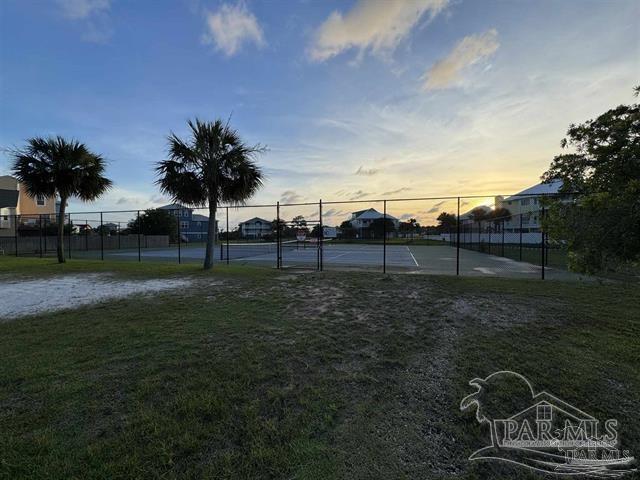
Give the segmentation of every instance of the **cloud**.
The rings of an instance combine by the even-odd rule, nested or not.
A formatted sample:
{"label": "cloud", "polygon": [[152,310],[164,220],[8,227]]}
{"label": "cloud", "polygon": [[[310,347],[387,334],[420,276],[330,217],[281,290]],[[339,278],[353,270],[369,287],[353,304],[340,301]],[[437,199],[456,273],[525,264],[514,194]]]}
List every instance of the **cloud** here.
{"label": "cloud", "polygon": [[357,200],[365,197],[369,195],[369,193],[361,190],[357,190],[359,191],[354,192],[350,198],[350,200]]}
{"label": "cloud", "polygon": [[110,25],[109,11],[111,6],[111,0],[57,0],[58,5],[61,7],[63,15],[70,20],[77,22],[81,22],[84,28],[82,39],[89,42],[98,43],[106,43],[112,35],[113,31]]}
{"label": "cloud", "polygon": [[393,195],[399,193],[407,191],[409,191],[412,189],[409,187],[403,187],[395,190],[389,191],[387,191],[382,193],[383,196],[389,195]]}
{"label": "cloud", "polygon": [[230,57],[238,53],[244,44],[252,43],[259,47],[265,46],[265,43],[263,31],[256,18],[246,7],[243,2],[235,5],[223,4],[221,8],[215,13],[205,12],[206,22],[208,31],[203,37],[204,44],[214,44],[215,48]]}
{"label": "cloud", "polygon": [[376,174],[381,170],[373,168],[371,169],[364,169],[361,165],[355,173],[355,175],[372,176]]}
{"label": "cloud", "polygon": [[459,80],[462,72],[465,68],[474,64],[481,60],[490,56],[496,52],[500,45],[497,38],[497,32],[494,28],[482,34],[466,36],[461,40],[447,56],[434,64],[425,74],[426,80],[424,86],[424,90],[432,90],[449,88]]}
{"label": "cloud", "polygon": [[296,192],[292,190],[285,190],[281,195],[280,202],[285,204],[298,203],[304,201],[304,197],[300,195]]}
{"label": "cloud", "polygon": [[353,48],[358,49],[361,55],[368,50],[375,54],[383,54],[394,50],[417,24],[422,16],[429,11],[431,19],[445,8],[449,0],[420,0],[414,1],[360,0],[347,14],[335,11],[325,20],[315,33],[313,42],[309,49],[309,55],[313,61],[324,61],[345,51]]}

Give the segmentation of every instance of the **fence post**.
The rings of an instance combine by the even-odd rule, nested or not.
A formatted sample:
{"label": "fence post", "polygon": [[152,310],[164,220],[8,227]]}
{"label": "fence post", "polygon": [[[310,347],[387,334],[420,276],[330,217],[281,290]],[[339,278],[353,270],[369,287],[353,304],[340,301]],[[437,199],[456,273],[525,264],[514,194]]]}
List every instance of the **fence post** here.
{"label": "fence post", "polygon": [[520,218],[519,239],[519,261],[522,261],[523,238],[523,217],[522,213],[519,214]]}
{"label": "fence post", "polygon": [[42,214],[40,214],[39,217],[39,242],[40,254],[40,258],[44,257],[43,256],[42,231]]}
{"label": "fence post", "polygon": [[387,223],[386,225],[387,217],[387,202],[388,201],[384,200],[383,205],[384,205],[383,210],[384,214],[383,215],[383,273],[386,273],[386,259],[387,227]]}
{"label": "fence post", "polygon": [[501,227],[502,233],[502,241],[501,256],[504,257],[505,255],[504,248],[505,250],[505,221],[503,218]]}
{"label": "fence post", "polygon": [[121,248],[121,222],[118,222],[118,228],[117,232],[118,236],[118,250],[122,249]]}
{"label": "fence post", "polygon": [[14,230],[15,250],[15,256],[18,257],[18,230],[19,220],[18,215],[14,215]]}
{"label": "fence post", "polygon": [[180,208],[177,223],[178,243],[178,263],[181,264],[181,210]]}
{"label": "fence post", "polygon": [[44,216],[45,220],[44,243],[44,250],[45,256],[47,253],[47,239],[48,233],[47,235],[48,222],[49,218],[48,216]]}
{"label": "fence post", "polygon": [[543,281],[545,278],[545,235],[542,226],[542,219],[544,218],[545,210],[543,206],[542,208],[541,215],[540,219],[541,219],[540,223],[541,243],[540,245],[541,249],[541,277]]}
{"label": "fence post", "polygon": [[[71,217],[71,213],[69,213],[68,216],[68,224],[69,228],[68,241],[68,258],[71,259],[72,255],[71,236],[72,224]],[[63,237],[64,235],[64,218],[63,220]]]}
{"label": "fence post", "polygon": [[141,229],[141,223],[140,212],[138,209],[137,213],[138,227],[137,241],[138,245],[138,260],[140,263],[141,259],[141,239],[140,235]]}
{"label": "fence post", "polygon": [[323,229],[323,212],[322,201],[320,198],[319,203],[319,225],[318,240],[319,268],[320,271],[323,271],[323,238],[324,234]]}
{"label": "fence post", "polygon": [[103,218],[103,214],[104,213],[100,212],[100,235],[101,243],[100,241],[101,247],[101,260],[104,260],[104,235]]}
{"label": "fence post", "polygon": [[278,200],[276,207],[276,220],[277,224],[276,233],[276,247],[277,265],[277,269],[280,269],[282,267],[281,246],[281,238],[280,215],[280,204]]}
{"label": "fence post", "polygon": [[458,197],[457,200],[456,235],[456,275],[459,275],[460,253],[460,197]]}
{"label": "fence post", "polygon": [[227,266],[230,262],[229,255],[229,239],[230,241],[229,232],[229,207],[226,207],[226,258],[227,256],[226,260]]}

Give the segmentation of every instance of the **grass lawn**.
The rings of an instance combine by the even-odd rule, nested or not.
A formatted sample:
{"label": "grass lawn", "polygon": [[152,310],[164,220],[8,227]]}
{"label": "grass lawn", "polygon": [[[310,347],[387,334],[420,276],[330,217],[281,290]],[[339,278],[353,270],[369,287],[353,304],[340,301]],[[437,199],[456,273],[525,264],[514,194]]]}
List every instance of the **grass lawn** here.
{"label": "grass lawn", "polygon": [[518,466],[466,460],[471,453],[489,443],[488,427],[478,424],[472,413],[459,411],[460,399],[474,391],[467,381],[500,370],[515,370],[530,379],[537,390],[546,390],[598,418],[617,418],[622,446],[640,457],[640,290],[637,285],[560,283],[550,281],[333,272],[300,273],[224,265],[207,274],[194,265],[72,260],[60,267],[51,260],[0,257],[0,280],[99,272],[125,278],[190,278],[191,287],[155,295],[116,300],[82,308],[0,322],[0,479],[132,478],[437,479],[542,478]]}

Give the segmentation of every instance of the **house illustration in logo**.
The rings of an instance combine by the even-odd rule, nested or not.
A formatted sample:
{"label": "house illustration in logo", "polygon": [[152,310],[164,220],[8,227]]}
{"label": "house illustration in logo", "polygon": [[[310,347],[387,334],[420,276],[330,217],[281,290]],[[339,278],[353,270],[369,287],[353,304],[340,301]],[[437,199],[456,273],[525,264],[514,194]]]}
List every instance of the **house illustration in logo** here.
{"label": "house illustration in logo", "polygon": [[598,419],[545,391],[535,394],[530,382],[522,375],[509,371],[501,371],[490,375],[484,379],[476,378],[468,382],[478,390],[463,399],[460,405],[462,411],[476,408],[476,419],[481,423],[486,423],[490,426],[491,444],[470,455],[469,460],[498,460],[519,464],[535,470],[557,474],[583,474],[598,478],[616,477],[634,471],[635,459],[626,451],[618,450],[617,421],[612,418],[601,424]]}

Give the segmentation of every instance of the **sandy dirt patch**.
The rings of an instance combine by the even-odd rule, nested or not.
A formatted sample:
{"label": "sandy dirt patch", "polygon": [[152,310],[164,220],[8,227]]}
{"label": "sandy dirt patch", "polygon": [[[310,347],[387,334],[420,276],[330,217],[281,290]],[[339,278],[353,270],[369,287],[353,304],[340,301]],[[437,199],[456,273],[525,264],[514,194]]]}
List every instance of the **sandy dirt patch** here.
{"label": "sandy dirt patch", "polygon": [[90,304],[133,295],[150,294],[182,287],[189,285],[191,281],[182,279],[155,279],[131,281],[115,278],[107,274],[84,274],[80,275],[67,275],[35,280],[0,280],[0,291],[2,295],[0,302],[0,321],[5,321],[22,316],[53,312],[64,309],[75,308]]}

